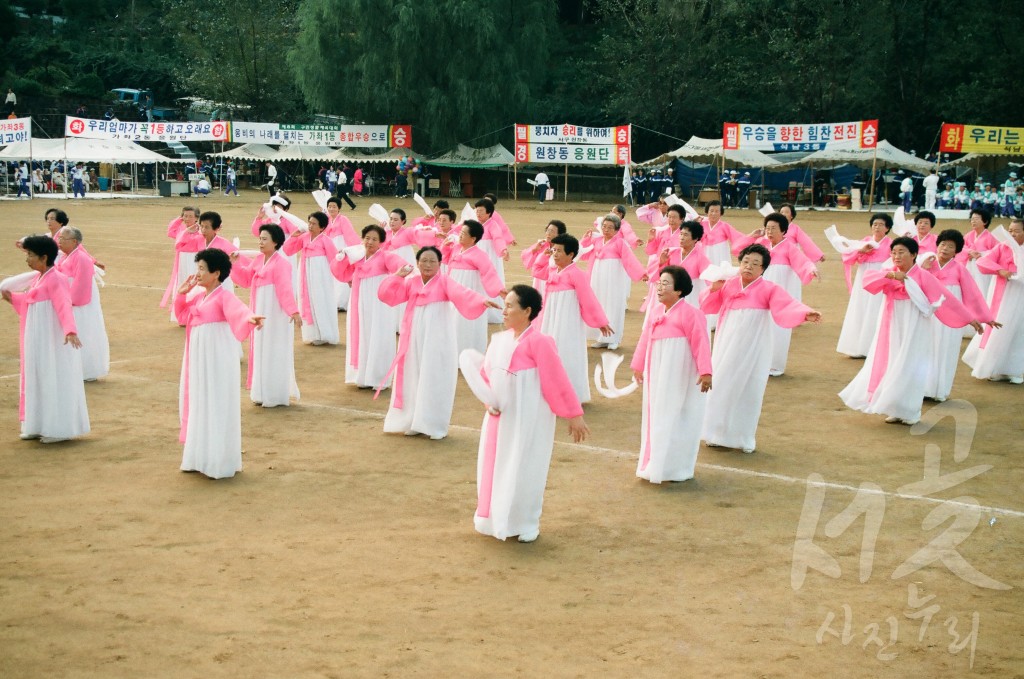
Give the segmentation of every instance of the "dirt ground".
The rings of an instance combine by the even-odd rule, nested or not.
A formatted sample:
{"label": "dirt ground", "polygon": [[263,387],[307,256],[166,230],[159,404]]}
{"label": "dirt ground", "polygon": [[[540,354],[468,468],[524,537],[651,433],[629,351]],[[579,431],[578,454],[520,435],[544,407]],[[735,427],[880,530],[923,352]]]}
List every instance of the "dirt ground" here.
{"label": "dirt ground", "polygon": [[[0,275],[26,270],[14,239],[43,228],[44,209],[59,206],[85,234],[85,246],[109,267],[102,295],[113,361],[111,376],[86,387],[93,432],[80,440],[52,446],[18,440],[18,322],[6,304],[0,317],[0,677],[169,677],[542,676],[863,677],[1024,676],[1022,546],[1021,387],[976,381],[961,364],[953,396],[967,403],[941,406],[946,416],[925,434],[846,409],[836,395],[862,364],[834,352],[847,300],[841,265],[832,251],[804,299],[825,314],[823,324],[796,329],[787,374],[769,382],[755,454],[702,448],[695,480],[656,487],[635,478],[641,396],[596,400],[585,409],[592,439],[574,446],[560,422],[539,541],[530,545],[498,541],[474,532],[476,450],[482,410],[461,382],[450,437],[440,442],[381,433],[387,400],[343,384],[343,347],[295,346],[301,401],[287,409],[257,409],[242,395],[244,472],[228,481],[181,473],[176,396],[184,333],[157,307],[173,258],[165,227],[187,201],[181,199],[60,201],[0,201]],[[535,241],[549,218],[562,218],[578,236],[607,204],[503,202],[498,206],[523,245]],[[239,198],[211,197],[198,202],[224,215],[224,235],[252,243],[249,226],[263,195],[251,190]],[[868,233],[867,213],[806,213],[797,219],[824,247],[823,229],[834,223],[849,237]],[[639,335],[641,286],[633,286],[623,352],[629,359]],[[725,218],[745,232],[760,222],[755,211],[737,210]],[[310,196],[300,194],[292,211],[304,215],[316,209]],[[510,281],[526,281],[516,251],[508,268]],[[356,227],[368,223],[366,197],[351,214]],[[383,200],[383,205],[418,213],[413,200]],[[959,459],[954,459],[954,433],[962,438]],[[927,445],[941,461],[926,465]]]}

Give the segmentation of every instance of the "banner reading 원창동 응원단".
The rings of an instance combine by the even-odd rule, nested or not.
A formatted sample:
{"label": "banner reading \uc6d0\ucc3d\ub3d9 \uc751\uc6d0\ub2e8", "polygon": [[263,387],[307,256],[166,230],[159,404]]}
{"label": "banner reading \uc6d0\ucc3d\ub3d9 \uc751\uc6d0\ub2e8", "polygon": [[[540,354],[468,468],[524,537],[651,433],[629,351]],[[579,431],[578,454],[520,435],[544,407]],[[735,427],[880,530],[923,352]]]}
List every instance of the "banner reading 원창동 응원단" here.
{"label": "banner reading \uc6d0\ucc3d\ub3d9 \uc751\uc6d0\ub2e8", "polygon": [[828,148],[875,148],[878,140],[878,119],[837,123],[805,124],[765,124],[725,123],[723,127],[723,146],[725,150],[747,149],[763,151],[816,151]]}
{"label": "banner reading \uc6d0\ucc3d\ub3d9 \uc751\uc6d0\ub2e8", "polygon": [[570,124],[544,125],[515,124],[515,158],[517,163],[563,163],[581,165],[628,165],[631,157],[631,125],[623,125],[612,127],[590,127]]}

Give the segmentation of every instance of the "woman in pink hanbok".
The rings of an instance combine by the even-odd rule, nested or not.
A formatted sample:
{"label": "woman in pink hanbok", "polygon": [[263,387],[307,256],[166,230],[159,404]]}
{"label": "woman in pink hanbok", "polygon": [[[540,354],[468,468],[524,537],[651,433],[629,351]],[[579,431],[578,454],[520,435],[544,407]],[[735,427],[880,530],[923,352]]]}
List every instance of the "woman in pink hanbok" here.
{"label": "woman in pink hanbok", "polygon": [[[660,254],[668,249],[678,245],[679,235],[679,230],[685,218],[685,209],[680,205],[674,205],[667,208],[665,215],[665,222],[663,227],[652,227],[648,233],[648,237],[645,247],[645,252],[648,256],[647,264],[649,269],[654,269],[653,275],[657,273]],[[641,310],[645,310],[649,304],[655,303],[656,293],[651,292],[645,300]],[[652,284],[652,290],[657,283],[656,279]]]}
{"label": "woman in pink hanbok", "polygon": [[636,213],[638,220],[647,224],[654,228],[658,228],[662,227],[666,224],[668,205],[665,200],[665,196],[659,196],[657,201],[645,205],[637,208]]}
{"label": "woman in pink hanbok", "polygon": [[701,436],[709,446],[735,448],[751,454],[756,448],[756,432],[770,369],[772,353],[771,326],[795,327],[804,322],[820,322],[821,314],[791,297],[782,287],[764,279],[762,274],[771,262],[771,255],[765,246],[753,244],[740,251],[739,275],[723,281],[716,281],[701,296],[701,311],[721,314],[712,350],[712,363],[716,384],[708,400]]}
{"label": "woman in pink hanbok", "polygon": [[[704,229],[704,235],[702,241],[705,255],[712,265],[731,264],[733,252],[737,252],[750,243],[750,239],[762,235],[758,230],[746,235],[742,234],[722,218],[726,210],[720,201],[714,200],[707,203],[705,207],[705,216],[701,220],[701,224]],[[718,314],[707,313],[709,329],[715,330],[718,322]]]}
{"label": "woman in pink hanbok", "polygon": [[[326,203],[326,210],[329,220],[326,235],[331,238],[336,250],[340,251],[346,247],[358,245],[360,240],[353,227],[351,221],[341,213],[341,200],[333,195]],[[345,311],[348,307],[351,289],[348,284],[335,279],[334,283],[337,311]]]}
{"label": "woman in pink hanbok", "polygon": [[[988,229],[992,219],[992,212],[986,208],[978,207],[970,210],[970,229],[965,235],[965,247],[957,257],[958,261],[965,266],[987,300],[995,277],[980,270],[976,262],[999,243]],[[974,336],[974,329],[968,326],[963,329],[963,336],[969,338]]]}
{"label": "woman in pink hanbok", "polygon": [[[517,244],[507,225],[499,217],[495,217],[495,205],[489,198],[482,198],[475,203],[477,218],[484,228],[484,235],[478,242],[478,246],[487,254],[504,288],[506,278],[503,264],[509,259],[509,246]],[[488,323],[502,323],[501,313],[495,309],[487,312]],[[491,299],[499,306],[503,304],[503,299],[499,296]]]}
{"label": "woman in pink hanbok", "polygon": [[[842,256],[850,298],[837,345],[837,352],[856,358],[864,358],[870,350],[883,300],[881,296],[869,294],[863,287],[864,275],[868,272],[881,270],[890,260],[890,248],[891,240],[888,235],[893,225],[892,217],[883,213],[873,214],[870,220],[871,235],[861,240],[866,244],[859,250]],[[856,277],[851,281],[851,271],[856,264],[857,268]]]}
{"label": "woman in pink hanbok", "polygon": [[21,423],[21,440],[39,439],[43,443],[54,443],[87,434],[90,430],[83,378],[80,350],[82,346],[77,333],[68,278],[53,268],[59,249],[51,236],[28,236],[21,241],[27,266],[38,274],[16,291],[4,289],[1,297],[11,304],[20,318],[20,344],[19,419]]}
{"label": "woman in pink hanbok", "polygon": [[[991,325],[994,317],[976,283],[963,264],[956,260],[956,255],[964,248],[964,237],[958,230],[950,229],[941,232],[937,238],[936,256],[924,258],[921,267],[933,275],[954,297],[962,302],[976,320]],[[925,391],[924,398],[942,402],[949,398],[960,354],[962,335],[961,329],[948,327],[932,316],[932,361]]]}
{"label": "woman in pink hanbok", "polygon": [[301,323],[301,318],[291,285],[292,275],[290,262],[279,250],[287,239],[279,225],[265,224],[260,228],[259,253],[254,259],[248,260],[235,253],[231,255],[233,264],[230,276],[237,286],[251,289],[249,307],[253,314],[264,317],[263,329],[253,335],[250,343],[246,381],[252,402],[266,408],[290,405],[290,398],[299,399],[300,393],[295,380],[294,357],[294,323]]}
{"label": "woman in pink hanbok", "polygon": [[506,331],[494,333],[477,376],[484,382],[489,392],[480,439],[477,468],[477,505],[474,522],[477,532],[504,540],[515,535],[524,544],[538,539],[545,486],[552,453],[556,415],[569,420],[569,432],[575,442],[583,441],[590,432],[583,418],[583,412],[561,363],[553,340],[542,333],[533,323],[541,309],[541,295],[529,286],[515,285],[506,297],[504,313]]}
{"label": "woman in pink hanbok", "polygon": [[388,226],[386,226],[387,238],[384,244],[385,249],[397,254],[409,264],[415,264],[415,247],[417,235],[416,229],[407,226],[407,215],[403,209],[396,208],[390,211]]}
{"label": "woman in pink hanbok", "polygon": [[[451,254],[448,263],[448,274],[454,282],[491,300],[505,291],[499,278],[486,253],[477,246],[484,232],[483,226],[475,220],[465,220],[459,233],[457,249]],[[474,349],[482,353],[486,350],[487,340],[487,319],[485,315],[470,316],[462,314],[455,318],[456,334],[456,345],[458,353],[466,349]]]}
{"label": "woman in pink hanbok", "polygon": [[172,301],[175,292],[188,277],[195,273],[195,262],[194,257],[198,249],[194,249],[199,243],[191,236],[198,235],[200,210],[195,207],[187,206],[181,210],[180,216],[168,223],[167,236],[173,240],[175,245],[175,257],[170,278],[160,303],[160,307],[171,306],[170,317],[172,322],[176,321]]}
{"label": "woman in pink hanbok", "polygon": [[641,432],[641,446],[636,475],[653,483],[686,481],[693,478],[700,441],[708,390],[712,389],[712,370],[710,346],[704,313],[683,301],[692,291],[692,284],[687,270],[679,266],[665,266],[660,273],[657,286],[657,296],[631,362],[634,376],[643,389]]}
{"label": "woman in pink hanbok", "polygon": [[876,323],[875,339],[864,364],[856,376],[839,395],[848,408],[871,414],[884,414],[888,423],[916,424],[920,419],[927,378],[932,368],[932,316],[950,327],[960,328],[969,323],[981,328],[967,310],[936,278],[915,264],[919,244],[912,238],[901,237],[892,241],[891,250],[892,267],[866,273],[863,279],[864,291],[883,298],[883,306]]}
{"label": "woman in pink hanbok", "polygon": [[335,344],[340,342],[332,266],[338,254],[333,242],[325,232],[330,220],[324,212],[313,212],[308,217],[309,231],[294,231],[282,247],[282,252],[287,255],[293,255],[301,251],[299,304],[302,321],[302,339],[304,343],[316,345]]}
{"label": "woman in pink hanbok", "polygon": [[338,255],[332,269],[336,277],[350,283],[352,287],[351,303],[346,318],[346,363],[345,384],[355,384],[360,388],[373,388],[385,382],[396,352],[395,335],[398,329],[398,318],[395,309],[380,301],[377,292],[385,277],[401,269],[407,263],[400,256],[381,247],[386,241],[386,232],[381,226],[369,225],[362,229],[362,248],[348,248]]}
{"label": "woman in pink hanbok", "polygon": [[[619,204],[613,205],[609,213],[614,214],[620,218],[620,231],[623,238],[631,249],[644,245],[644,241],[639,239],[632,226],[626,219],[626,209],[624,205]],[[604,215],[594,218],[593,229],[600,230]]]}
{"label": "woman in pink hanbok", "polygon": [[[240,365],[238,358],[241,342],[262,325],[263,317],[254,314],[223,285],[230,275],[231,263],[228,254],[211,247],[196,254],[197,272],[177,289],[174,306],[179,322],[186,326],[186,336],[179,393],[180,439],[184,446],[181,470],[199,472],[211,478],[228,478],[241,470]],[[196,294],[188,294],[198,287]]]}
{"label": "woman in pink hanbok", "polygon": [[682,299],[695,308],[700,309],[700,294],[706,289],[706,284],[700,277],[710,264],[705,254],[701,240],[703,236],[703,227],[698,221],[683,221],[679,229],[679,237],[677,243],[667,247],[659,253],[657,264],[647,269],[651,285],[648,295],[650,302],[647,307],[647,315],[644,319],[649,318],[651,310],[657,305],[658,290],[657,286],[660,281],[660,270],[666,266],[680,266],[685,269],[691,280],[691,291]]}
{"label": "woman in pink hanbok", "polygon": [[521,253],[521,259],[524,266],[532,278],[531,285],[543,295],[546,278],[547,274],[542,272],[555,268],[555,264],[551,260],[551,242],[554,237],[566,233],[566,225],[561,220],[551,220],[545,228],[544,237],[531,246],[523,249]]}
{"label": "woman in pink hanbok", "polygon": [[626,307],[631,288],[631,281],[641,281],[646,275],[645,269],[622,238],[620,232],[620,221],[617,215],[608,214],[603,218],[600,235],[590,229],[580,243],[582,249],[591,248],[582,259],[590,262],[590,283],[614,333],[605,337],[599,328],[592,328],[587,334],[595,341],[594,348],[617,349],[622,342],[625,322]]}
{"label": "woman in pink hanbok", "polygon": [[916,214],[914,218],[915,230],[914,234],[908,234],[919,244],[919,253],[935,253],[937,246],[937,237],[933,230],[936,224],[936,218],[933,212],[927,211],[921,211]]}
{"label": "woman in pink hanbok", "polygon": [[448,273],[448,265],[453,255],[459,248],[459,240],[462,226],[455,227],[456,214],[451,210],[446,208],[439,211],[431,226],[416,227],[416,244],[420,247],[434,246],[442,252],[442,271]]}
{"label": "woman in pink hanbok", "polygon": [[576,266],[574,261],[579,249],[579,241],[568,233],[554,237],[551,243],[551,259],[556,268],[552,271],[545,270],[537,272],[546,276],[546,286],[543,298],[544,309],[540,316],[540,330],[554,340],[563,364],[578,399],[582,405],[591,401],[587,347],[588,327],[595,329],[604,337],[611,336],[614,332],[600,303],[591,286],[590,278],[587,273]]}
{"label": "woman in pink hanbok", "polygon": [[99,289],[95,279],[96,260],[82,247],[82,232],[74,227],[63,227],[58,234],[57,245],[63,255],[56,264],[57,270],[68,278],[71,288],[71,298],[78,335],[82,342],[81,358],[83,377],[86,383],[108,375],[110,366],[109,343],[99,296]]}
{"label": "woman in pink hanbok", "polygon": [[407,264],[394,274],[385,278],[378,290],[378,299],[391,306],[405,304],[406,311],[401,322],[398,350],[389,374],[395,376],[390,405],[384,421],[384,433],[403,433],[408,436],[423,434],[436,441],[447,437],[454,402],[458,372],[458,351],[456,347],[456,316],[471,318],[481,316],[493,303],[484,296],[459,284],[452,278],[441,273],[441,251],[430,245],[417,252],[417,275],[411,275],[415,268]]}
{"label": "woman in pink hanbok", "polygon": [[997,381],[1008,381],[1013,384],[1024,384],[1024,281],[1021,277],[1024,272],[1024,223],[1018,217],[1011,221],[1008,231],[1011,237],[1009,241],[999,244],[977,260],[977,267],[980,272],[992,276],[995,280],[988,297],[990,309],[1001,327],[997,332],[988,327],[983,334],[972,339],[963,357],[964,362],[972,367],[972,377]]}
{"label": "woman in pink hanbok", "polygon": [[796,242],[796,243],[811,262],[815,263],[825,261],[825,255],[809,236],[795,221],[797,210],[792,204],[786,203],[779,207],[778,212],[784,216],[789,220],[789,225],[786,237]]}

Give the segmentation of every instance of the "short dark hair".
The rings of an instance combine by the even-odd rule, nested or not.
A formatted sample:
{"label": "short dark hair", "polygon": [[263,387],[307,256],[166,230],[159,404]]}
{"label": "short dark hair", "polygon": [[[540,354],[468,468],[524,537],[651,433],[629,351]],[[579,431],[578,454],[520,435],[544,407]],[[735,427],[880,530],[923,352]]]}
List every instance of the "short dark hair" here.
{"label": "short dark hair", "polygon": [[680,219],[684,219],[686,215],[685,209],[681,205],[676,204],[669,206],[666,212],[674,212],[679,215]]}
{"label": "short dark hair", "polygon": [[494,202],[486,198],[480,198],[474,205],[474,207],[483,207],[489,215],[493,214],[495,208],[494,206]]}
{"label": "short dark hair", "polygon": [[759,254],[762,258],[762,268],[765,269],[770,265],[771,258],[770,251],[762,245],[755,243],[746,247],[739,253],[738,260],[742,261],[743,258],[748,254]]}
{"label": "short dark hair", "polygon": [[789,221],[785,216],[778,212],[774,212],[765,216],[763,220],[763,226],[766,227],[769,221],[774,221],[779,225],[780,231],[784,234],[788,233]]}
{"label": "short dark hair", "polygon": [[58,254],[58,247],[56,241],[49,236],[39,236],[33,235],[25,238],[21,241],[22,247],[25,250],[45,259],[47,267],[53,266]]}
{"label": "short dark hair", "polygon": [[498,199],[495,193],[491,192],[486,192],[488,193],[484,193],[482,197],[489,200],[496,206]]}
{"label": "short dark hair", "polygon": [[274,243],[275,245],[275,250],[280,248],[284,243],[286,237],[283,230],[280,226],[270,223],[259,226],[259,232],[266,231]]}
{"label": "short dark hair", "polygon": [[963,250],[965,243],[963,235],[957,229],[946,229],[938,234],[936,244],[937,246],[945,241],[953,242],[955,246],[955,252],[959,253]]}
{"label": "short dark hair", "polygon": [[783,208],[788,208],[794,220],[797,214],[797,210],[793,204],[789,203],[785,203],[780,205],[778,211],[781,212]]}
{"label": "short dark hair", "polygon": [[44,218],[49,216],[52,212],[54,216],[54,220],[58,222],[62,226],[67,226],[69,222],[68,214],[62,210],[54,208],[49,208],[44,214]]}
{"label": "short dark hair", "polygon": [[447,216],[452,223],[456,223],[455,222],[457,218],[456,214],[453,210],[445,208],[441,210],[439,214]]}
{"label": "short dark hair", "polygon": [[564,222],[556,219],[551,219],[553,220],[549,220],[548,225],[554,225],[559,235],[567,233],[567,228]]}
{"label": "short dark hair", "polygon": [[468,219],[462,223],[462,229],[468,231],[470,236],[473,237],[473,241],[478,241],[483,238],[483,224],[482,224],[474,219]]}
{"label": "short dark hair", "polygon": [[565,232],[554,237],[550,242],[552,246],[557,244],[562,245],[565,253],[575,258],[579,251],[579,241],[573,236]]}
{"label": "short dark hair", "polygon": [[917,241],[912,238],[907,236],[899,237],[893,240],[890,246],[890,250],[898,246],[904,246],[910,253],[912,255],[916,256],[919,251],[919,245]]}
{"label": "short dark hair", "polygon": [[626,209],[624,205],[620,204],[616,204],[612,209],[613,212],[617,214],[622,218],[625,218],[626,214]]}
{"label": "short dark hair", "polygon": [[335,204],[340,210],[342,206],[341,199],[335,196],[332,196],[326,201],[326,205]]}
{"label": "short dark hair", "polygon": [[929,219],[931,224],[932,229],[937,225],[937,220],[935,214],[930,211],[925,210],[917,213],[914,218],[915,225],[920,219]]}
{"label": "short dark hair", "polygon": [[689,295],[693,289],[692,279],[686,269],[680,266],[670,265],[660,269],[659,276],[666,273],[670,274],[673,278],[674,282],[674,290],[680,292],[682,297]]}
{"label": "short dark hair", "polygon": [[416,253],[415,259],[418,263],[423,254],[427,252],[433,252],[437,257],[439,263],[443,261],[443,256],[438,248],[434,246],[430,245],[422,248]]}
{"label": "short dark hair", "polygon": [[443,199],[439,199],[434,203],[433,207],[438,207],[443,209],[441,210],[447,210],[450,206],[448,201]]}
{"label": "short dark hair", "polygon": [[220,230],[222,223],[222,219],[218,212],[210,211],[205,211],[199,217],[199,222],[208,221],[210,222],[211,226],[214,230]]}
{"label": "short dark hair", "polygon": [[680,227],[680,230],[688,230],[695,241],[699,241],[703,238],[704,232],[703,226],[700,222],[693,220],[683,221]]}
{"label": "short dark hair", "polygon": [[321,229],[326,228],[330,221],[330,219],[326,213],[320,211],[316,211],[309,214],[307,219],[312,218],[316,219]]}
{"label": "short dark hair", "polygon": [[877,220],[881,220],[885,222],[887,234],[891,230],[893,226],[893,222],[892,217],[885,213],[874,213],[869,220],[869,226],[873,224]]}
{"label": "short dark hair", "polygon": [[371,224],[364,227],[361,231],[361,237],[365,238],[369,232],[374,232],[378,235],[380,243],[384,243],[386,240],[386,232],[383,228],[376,224]]}
{"label": "short dark hair", "polygon": [[406,213],[403,209],[399,208],[395,208],[390,211],[391,214],[397,214],[402,222],[404,223],[407,221],[407,217]]}
{"label": "short dark hair", "polygon": [[540,313],[542,306],[542,298],[539,292],[531,286],[524,284],[516,284],[509,291],[515,294],[519,301],[520,307],[524,309],[529,308],[530,312],[529,320],[534,320]]}
{"label": "short dark hair", "polygon": [[196,253],[195,258],[195,262],[205,262],[210,273],[217,272],[219,281],[223,282],[229,277],[231,269],[231,261],[228,255],[224,252],[216,248],[207,248]]}
{"label": "short dark hair", "polygon": [[720,200],[713,200],[706,203],[705,208],[705,214],[707,214],[710,207],[714,206],[718,206],[721,210],[721,214],[725,215],[725,208]]}
{"label": "short dark hair", "polygon": [[992,219],[992,212],[985,208],[978,207],[970,210],[969,217],[973,215],[977,213],[982,220],[986,230],[989,226]]}

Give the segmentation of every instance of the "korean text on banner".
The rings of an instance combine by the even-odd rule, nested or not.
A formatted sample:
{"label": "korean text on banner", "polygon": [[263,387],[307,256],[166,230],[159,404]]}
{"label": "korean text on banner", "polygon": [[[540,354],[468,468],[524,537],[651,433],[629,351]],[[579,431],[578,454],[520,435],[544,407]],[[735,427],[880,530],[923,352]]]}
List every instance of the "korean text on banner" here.
{"label": "korean text on banner", "polygon": [[1011,155],[1024,154],[1024,128],[962,124],[944,124],[941,131],[940,142],[940,151],[960,153],[974,152],[1001,155]]}
{"label": "korean text on banner", "polygon": [[521,163],[536,162],[606,165],[628,165],[631,159],[631,125],[599,128],[569,124],[553,125],[537,125],[515,124],[515,161]]}
{"label": "korean text on banner", "polygon": [[170,141],[228,141],[231,135],[230,128],[231,124],[223,121],[201,122],[138,122],[90,119],[67,116],[65,126],[65,136],[94,139],[165,142]]}
{"label": "korean text on banner", "polygon": [[878,140],[878,119],[837,123],[809,124],[763,124],[725,123],[723,127],[723,146],[725,150],[748,149],[766,151],[815,151],[827,148],[875,148]]}
{"label": "korean text on banner", "polygon": [[4,119],[0,120],[0,146],[6,145],[19,142],[29,142],[31,139],[31,118],[26,117],[24,118]]}

